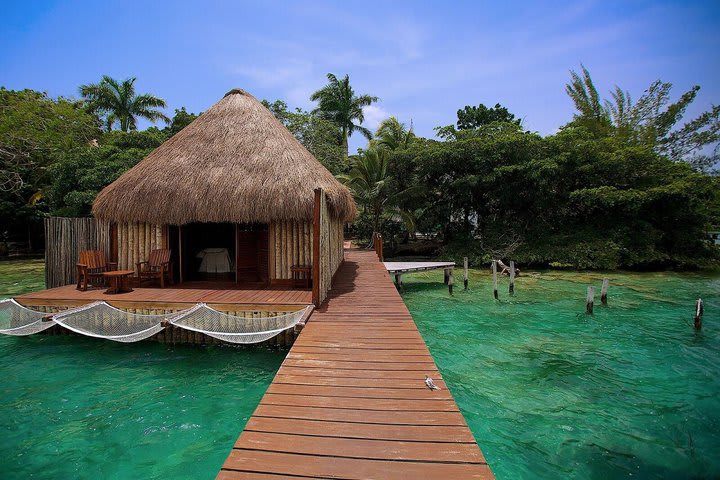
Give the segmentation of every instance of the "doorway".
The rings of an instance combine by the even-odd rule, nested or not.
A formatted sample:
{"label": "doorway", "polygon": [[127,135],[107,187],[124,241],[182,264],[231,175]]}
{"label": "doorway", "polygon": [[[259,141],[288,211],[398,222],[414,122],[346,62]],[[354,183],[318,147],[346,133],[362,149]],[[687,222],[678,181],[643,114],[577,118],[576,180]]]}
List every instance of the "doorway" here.
{"label": "doorway", "polygon": [[175,280],[187,287],[196,286],[207,289],[210,283],[219,288],[234,288],[238,286],[266,284],[268,277],[268,243],[267,226],[260,224],[194,223],[180,226],[171,226],[169,230],[169,243],[172,247],[172,264],[179,266],[175,270]]}

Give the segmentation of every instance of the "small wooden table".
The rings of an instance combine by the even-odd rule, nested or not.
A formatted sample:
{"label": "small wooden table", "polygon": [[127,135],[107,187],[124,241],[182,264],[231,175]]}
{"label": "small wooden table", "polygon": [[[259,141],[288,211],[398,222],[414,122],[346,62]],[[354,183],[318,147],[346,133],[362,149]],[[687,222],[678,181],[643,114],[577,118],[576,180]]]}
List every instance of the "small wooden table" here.
{"label": "small wooden table", "polygon": [[118,270],[114,271],[103,272],[102,275],[108,279],[110,286],[104,293],[107,294],[116,294],[133,292],[133,289],[129,285],[129,278],[136,272],[133,270]]}
{"label": "small wooden table", "polygon": [[310,288],[312,266],[308,265],[292,265],[290,269],[292,274],[293,288]]}

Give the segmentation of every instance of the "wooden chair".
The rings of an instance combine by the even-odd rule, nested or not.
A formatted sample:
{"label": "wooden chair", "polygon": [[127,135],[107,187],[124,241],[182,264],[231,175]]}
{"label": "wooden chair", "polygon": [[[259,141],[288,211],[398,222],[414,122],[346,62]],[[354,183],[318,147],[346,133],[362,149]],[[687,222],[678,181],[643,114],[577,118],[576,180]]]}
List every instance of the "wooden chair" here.
{"label": "wooden chair", "polygon": [[147,261],[137,263],[137,270],[140,283],[145,279],[159,279],[160,287],[164,288],[166,275],[170,284],[174,283],[173,282],[172,264],[170,260],[171,256],[171,250],[167,249],[156,249],[151,251]]}
{"label": "wooden chair", "polygon": [[104,252],[99,250],[88,250],[79,252],[79,260],[76,266],[78,279],[76,289],[86,291],[89,285],[96,287],[103,287],[105,282],[103,275],[104,272],[115,270],[117,267],[117,263],[111,262],[107,262]]}

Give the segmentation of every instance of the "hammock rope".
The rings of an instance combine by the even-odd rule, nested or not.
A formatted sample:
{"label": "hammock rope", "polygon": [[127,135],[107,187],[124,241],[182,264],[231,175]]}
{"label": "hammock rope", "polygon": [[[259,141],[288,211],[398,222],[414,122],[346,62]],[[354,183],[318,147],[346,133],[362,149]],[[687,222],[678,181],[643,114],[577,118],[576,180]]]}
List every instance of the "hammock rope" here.
{"label": "hammock rope", "polygon": [[226,342],[238,344],[250,344],[263,342],[298,324],[308,309],[270,317],[250,318],[242,317],[219,311],[202,303],[181,311],[167,314],[138,314],[116,308],[103,301],[99,301],[53,314],[50,320],[43,320],[48,314],[27,309],[13,300],[0,302],[0,333],[15,335],[27,335],[41,331],[55,324],[82,335],[127,343],[144,340],[160,332],[169,325],[210,336]]}
{"label": "hammock rope", "polygon": [[0,300],[0,333],[8,335],[19,336],[23,336],[38,333],[54,325],[54,321],[48,321],[42,320],[49,314],[27,308],[17,302],[13,299]]}

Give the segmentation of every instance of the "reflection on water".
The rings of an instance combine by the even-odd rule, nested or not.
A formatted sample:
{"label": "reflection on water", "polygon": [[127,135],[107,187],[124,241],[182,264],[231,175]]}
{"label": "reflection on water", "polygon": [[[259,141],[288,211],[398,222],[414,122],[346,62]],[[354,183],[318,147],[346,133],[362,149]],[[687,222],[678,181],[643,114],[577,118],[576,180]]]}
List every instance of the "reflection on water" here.
{"label": "reflection on water", "polygon": [[[539,478],[710,478],[720,476],[720,277],[716,275],[661,273],[637,274],[616,273],[530,272],[517,279],[515,297],[507,296],[507,278],[500,279],[500,301],[493,301],[489,273],[474,270],[470,278],[470,291],[455,288],[455,297],[449,297],[440,271],[406,275],[404,298],[498,479]],[[603,276],[610,278],[609,306],[603,308],[597,301],[593,317],[584,314],[585,287],[595,285],[598,293]],[[704,329],[698,334],[691,328],[695,300],[700,296],[705,302]]]}

